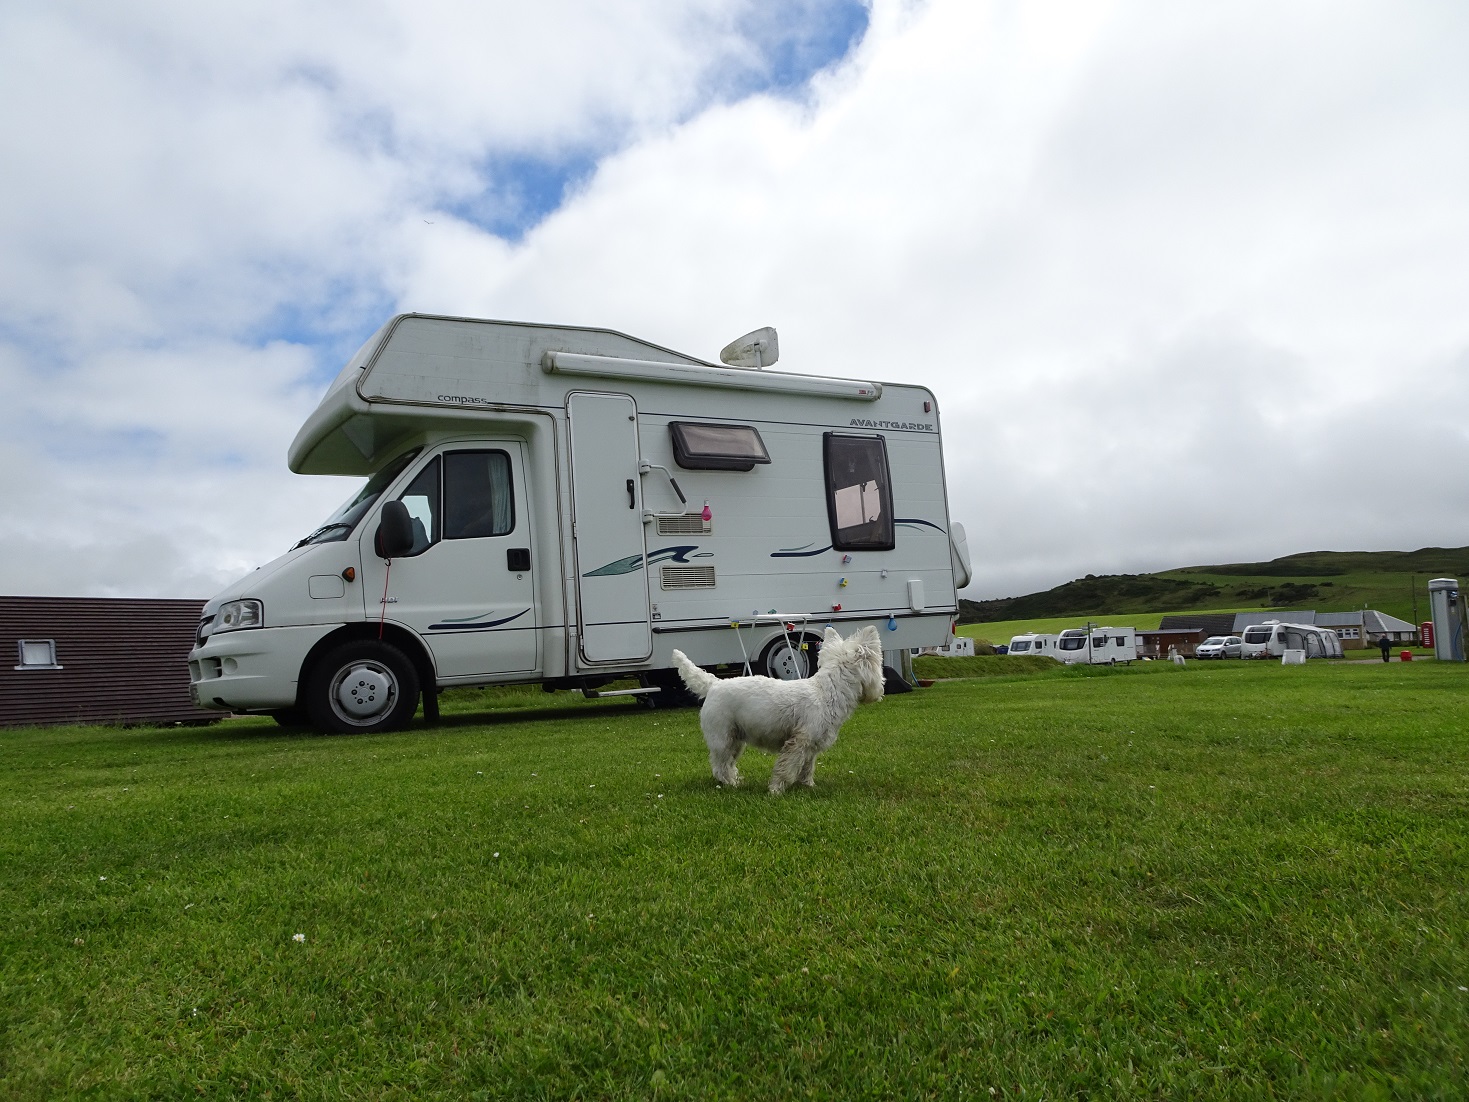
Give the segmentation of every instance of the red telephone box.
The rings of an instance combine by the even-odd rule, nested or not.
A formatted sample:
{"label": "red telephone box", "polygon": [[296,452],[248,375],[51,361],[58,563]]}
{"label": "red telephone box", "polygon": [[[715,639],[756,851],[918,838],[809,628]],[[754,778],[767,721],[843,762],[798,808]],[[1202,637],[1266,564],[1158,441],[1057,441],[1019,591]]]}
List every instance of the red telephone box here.
{"label": "red telephone box", "polygon": [[1434,647],[1434,626],[1432,620],[1421,624],[1419,630],[1420,645],[1426,648],[1430,648]]}

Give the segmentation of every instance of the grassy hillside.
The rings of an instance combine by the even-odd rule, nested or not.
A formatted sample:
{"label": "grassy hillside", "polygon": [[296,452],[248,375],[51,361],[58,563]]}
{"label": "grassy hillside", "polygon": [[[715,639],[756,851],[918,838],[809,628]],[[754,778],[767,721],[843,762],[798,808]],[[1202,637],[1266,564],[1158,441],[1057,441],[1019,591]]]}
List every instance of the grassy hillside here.
{"label": "grassy hillside", "polygon": [[1308,552],[1262,562],[1185,567],[1146,575],[1090,575],[1041,593],[981,602],[961,601],[961,623],[1108,616],[1164,610],[1185,611],[1309,608],[1319,611],[1345,611],[1369,607],[1413,622],[1415,590],[1418,621],[1427,617],[1427,580],[1441,576],[1469,579],[1469,548],[1427,548],[1409,552]]}

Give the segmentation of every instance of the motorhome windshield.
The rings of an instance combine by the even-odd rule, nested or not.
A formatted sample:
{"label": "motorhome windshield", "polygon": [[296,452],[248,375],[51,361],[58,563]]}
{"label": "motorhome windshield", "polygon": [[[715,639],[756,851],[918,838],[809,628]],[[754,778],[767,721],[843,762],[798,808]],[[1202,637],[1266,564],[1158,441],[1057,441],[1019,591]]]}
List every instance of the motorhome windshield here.
{"label": "motorhome windshield", "polygon": [[1271,629],[1262,627],[1251,627],[1246,630],[1243,637],[1244,642],[1251,644],[1260,644],[1268,641],[1271,633]]}
{"label": "motorhome windshield", "polygon": [[1030,640],[1013,640],[1009,646],[1009,652],[1013,654],[1023,652],[1029,649],[1031,644]]}
{"label": "motorhome windshield", "polygon": [[1060,649],[1070,651],[1075,651],[1083,649],[1087,644],[1087,639],[1085,635],[1079,636],[1066,636],[1061,638],[1058,645]]}
{"label": "motorhome windshield", "polygon": [[356,525],[371,508],[378,498],[419,452],[415,450],[404,455],[370,477],[364,486],[351,497],[318,528],[294,546],[342,541],[348,538]]}

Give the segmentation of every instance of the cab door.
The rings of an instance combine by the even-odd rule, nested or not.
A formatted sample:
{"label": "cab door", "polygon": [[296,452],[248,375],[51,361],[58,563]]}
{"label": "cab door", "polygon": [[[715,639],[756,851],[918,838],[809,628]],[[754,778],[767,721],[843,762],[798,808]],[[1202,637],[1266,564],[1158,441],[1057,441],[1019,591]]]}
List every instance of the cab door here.
{"label": "cab door", "polygon": [[507,440],[448,446],[431,454],[399,495],[413,519],[415,542],[411,553],[386,564],[371,547],[371,532],[364,537],[364,594],[370,621],[383,609],[386,619],[410,629],[427,643],[440,679],[536,672],[540,669],[538,619],[533,572],[536,551],[525,484],[523,451],[520,441]]}

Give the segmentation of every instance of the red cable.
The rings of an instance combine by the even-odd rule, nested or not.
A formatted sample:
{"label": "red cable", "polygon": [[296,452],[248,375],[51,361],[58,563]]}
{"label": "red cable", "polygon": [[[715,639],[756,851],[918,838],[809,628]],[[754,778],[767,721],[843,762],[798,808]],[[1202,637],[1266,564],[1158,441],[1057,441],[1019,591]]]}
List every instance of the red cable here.
{"label": "red cable", "polygon": [[384,561],[386,565],[384,590],[381,604],[379,634],[379,641],[383,638],[384,625],[391,565],[391,558]]}

